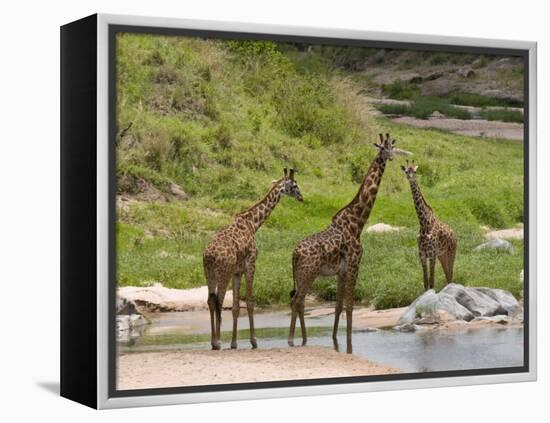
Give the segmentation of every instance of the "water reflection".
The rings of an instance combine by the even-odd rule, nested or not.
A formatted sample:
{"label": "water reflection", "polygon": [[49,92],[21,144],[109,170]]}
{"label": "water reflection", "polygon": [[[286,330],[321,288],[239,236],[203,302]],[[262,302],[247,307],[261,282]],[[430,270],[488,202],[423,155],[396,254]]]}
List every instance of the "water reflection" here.
{"label": "water reflection", "polygon": [[[353,335],[353,353],[408,372],[420,372],[444,370],[461,370],[485,368],[523,366],[523,328],[486,328],[460,332],[442,332],[429,330],[411,333],[404,333],[392,330],[354,330]],[[191,349],[210,349],[209,319],[208,312],[195,311],[179,313],[161,313],[154,317],[153,323],[143,328],[141,334],[131,333],[124,339],[120,339],[119,352],[134,352]],[[256,334],[260,349],[275,348],[288,348],[287,344],[289,317],[287,309],[259,313],[255,316],[256,324]],[[332,338],[332,315],[317,317],[306,317],[308,330],[308,345],[332,347],[345,354],[345,348],[339,348],[339,340]],[[246,314],[240,318],[238,336],[240,348],[249,349],[248,319]],[[221,319],[228,327],[222,327],[223,348],[228,348],[231,335],[231,319]],[[345,324],[339,332],[340,341],[345,343]]]}

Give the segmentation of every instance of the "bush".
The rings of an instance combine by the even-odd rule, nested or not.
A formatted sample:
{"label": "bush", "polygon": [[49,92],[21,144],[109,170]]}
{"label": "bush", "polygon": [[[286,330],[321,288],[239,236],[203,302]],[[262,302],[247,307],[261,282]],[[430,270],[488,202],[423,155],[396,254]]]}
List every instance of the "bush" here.
{"label": "bush", "polygon": [[441,174],[435,169],[431,167],[429,163],[425,162],[420,164],[418,169],[418,173],[421,177],[421,181],[422,185],[429,187],[434,187],[438,183],[441,178]]}
{"label": "bush", "polygon": [[490,199],[474,198],[470,198],[467,202],[472,213],[480,223],[487,225],[494,228],[505,228],[507,219],[501,208]]}
{"label": "bush", "polygon": [[382,85],[382,91],[385,96],[393,99],[404,100],[410,100],[416,98],[420,95],[420,87],[416,84],[402,81],[398,81],[393,83],[389,84]]}
{"label": "bush", "polygon": [[468,111],[455,107],[449,104],[448,101],[437,97],[417,97],[410,105],[404,104],[384,104],[375,106],[384,114],[404,115],[411,116],[420,119],[427,119],[431,116],[433,112],[437,111],[448,117],[460,119],[470,119],[472,117]]}
{"label": "bush", "polygon": [[346,139],[350,126],[354,125],[348,112],[336,102],[334,95],[324,81],[314,77],[305,77],[300,79],[296,78],[290,81],[281,81],[281,86],[274,94],[278,112],[278,119],[281,127],[291,136],[298,138],[308,135],[316,137],[324,145],[341,143]]}
{"label": "bush", "polygon": [[376,108],[383,113],[389,115],[408,115],[410,114],[411,106],[404,104],[379,104],[381,105],[376,105]]}
{"label": "bush", "polygon": [[524,116],[522,112],[517,110],[503,109],[488,109],[490,110],[485,110],[480,113],[480,117],[481,117],[490,121],[515,122],[518,123],[524,123]]}

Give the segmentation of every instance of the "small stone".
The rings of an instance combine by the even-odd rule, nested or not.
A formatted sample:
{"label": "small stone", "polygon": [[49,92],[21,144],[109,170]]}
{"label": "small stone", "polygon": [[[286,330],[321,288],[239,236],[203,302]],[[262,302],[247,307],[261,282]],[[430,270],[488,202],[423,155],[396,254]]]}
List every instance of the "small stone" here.
{"label": "small stone", "polygon": [[509,229],[506,229],[493,231],[489,231],[485,234],[485,238],[489,240],[494,239],[511,240],[509,239],[518,240],[523,240],[524,234],[523,228],[513,228]]}
{"label": "small stone", "polygon": [[366,230],[367,233],[383,233],[394,232],[398,232],[403,228],[399,227],[395,227],[388,224],[380,223],[369,226]]}
{"label": "small stone", "polygon": [[430,120],[441,119],[445,119],[446,117],[445,115],[440,112],[436,110],[432,112],[432,113],[429,117]]}
{"label": "small stone", "polygon": [[505,250],[511,253],[515,252],[514,251],[514,248],[512,244],[508,241],[501,239],[493,239],[480,245],[475,248],[474,251],[478,252],[486,249],[490,249]]}
{"label": "small stone", "polygon": [[188,201],[189,197],[181,188],[181,187],[174,183],[170,183],[170,192],[179,200],[184,201]]}

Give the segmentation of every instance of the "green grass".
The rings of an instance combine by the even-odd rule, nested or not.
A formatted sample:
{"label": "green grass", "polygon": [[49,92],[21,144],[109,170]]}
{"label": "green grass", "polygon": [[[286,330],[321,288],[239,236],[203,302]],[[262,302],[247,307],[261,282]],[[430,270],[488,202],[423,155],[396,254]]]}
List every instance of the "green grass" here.
{"label": "green grass", "polygon": [[390,84],[384,84],[381,88],[384,95],[389,98],[401,100],[412,100],[420,97],[420,86],[414,83],[402,81],[397,81]]}
{"label": "green grass", "polygon": [[524,104],[513,101],[509,99],[502,99],[478,94],[470,93],[465,93],[457,92],[449,95],[449,102],[453,104],[469,106],[480,107],[486,107],[495,106],[504,107],[511,106],[522,107]]}
{"label": "green grass", "polygon": [[[523,161],[522,146],[512,141],[466,137],[433,130],[424,130],[369,117],[355,107],[354,92],[334,83],[341,74],[332,71],[324,59],[306,59],[291,48],[280,48],[272,43],[234,43],[212,40],[125,34],[117,37],[118,84],[117,127],[124,128],[134,122],[127,134],[117,141],[117,175],[122,182],[140,178],[161,192],[168,192],[171,181],[178,184],[191,196],[189,202],[132,201],[118,211],[117,238],[117,283],[121,285],[147,285],[158,281],[169,287],[186,288],[204,285],[201,254],[214,232],[232,221],[234,214],[256,202],[268,189],[272,180],[281,177],[283,167],[296,167],[298,183],[305,199],[303,203],[284,197],[257,235],[259,253],[254,287],[257,304],[287,304],[292,284],[291,251],[302,238],[326,227],[335,212],[352,199],[376,152],[372,146],[378,132],[390,132],[398,141],[398,147],[414,152],[421,187],[440,218],[452,226],[460,239],[455,270],[457,283],[505,288],[517,295],[522,291],[517,276],[522,267],[522,243],[515,243],[516,251],[514,255],[491,252],[473,253],[473,248],[483,241],[480,224],[502,229],[523,221],[522,184]],[[380,308],[405,305],[422,292],[422,272],[417,258],[416,237],[418,225],[408,184],[399,166],[403,160],[389,162],[369,224],[381,222],[406,228],[397,234],[363,234],[364,255],[356,291],[356,299]],[[323,299],[334,299],[335,280],[331,278],[315,282],[313,292]],[[443,275],[439,266],[436,275],[438,289],[443,285]],[[132,186],[119,184],[119,189],[130,195]],[[422,107],[428,110],[437,102],[430,99]]]}
{"label": "green grass", "polygon": [[492,121],[498,121],[509,122],[524,123],[524,117],[522,112],[517,110],[503,109],[488,109],[484,110],[480,113],[480,117]]}
{"label": "green grass", "polygon": [[376,106],[378,110],[385,114],[403,115],[410,116],[420,119],[428,119],[434,111],[438,111],[448,117],[460,119],[471,119],[472,117],[468,111],[452,106],[447,100],[437,97],[418,97],[409,104],[411,105],[401,104],[382,104]]}

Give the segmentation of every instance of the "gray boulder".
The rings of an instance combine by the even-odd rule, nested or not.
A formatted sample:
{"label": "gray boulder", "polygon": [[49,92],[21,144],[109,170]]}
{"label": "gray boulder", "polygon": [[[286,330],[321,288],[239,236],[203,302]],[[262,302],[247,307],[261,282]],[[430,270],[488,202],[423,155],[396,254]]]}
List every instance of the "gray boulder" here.
{"label": "gray boulder", "polygon": [[471,312],[475,316],[492,316],[500,314],[507,314],[507,311],[501,306],[499,302],[488,295],[474,288],[468,288],[458,284],[450,283],[440,292],[446,294],[447,294],[455,298],[456,301]]}
{"label": "gray boulder", "polygon": [[117,296],[116,303],[116,325],[117,341],[122,342],[128,342],[132,339],[139,337],[140,333],[139,328],[149,323],[149,322],[139,311],[134,301],[121,297]]}
{"label": "gray boulder", "polygon": [[475,317],[469,310],[457,302],[453,296],[444,293],[437,294],[433,289],[427,291],[415,300],[407,309],[400,318],[398,322],[398,326],[415,323],[422,319],[426,322],[434,319],[439,320],[441,312],[443,312],[455,319],[470,321]]}
{"label": "gray boulder", "polygon": [[482,287],[476,288],[467,288],[484,294],[490,297],[494,300],[500,304],[500,305],[506,312],[505,314],[511,317],[515,317],[522,313],[522,308],[520,304],[510,292],[500,289],[494,289]]}
{"label": "gray boulder", "polygon": [[423,311],[425,313],[429,310],[435,310],[435,304],[437,301],[437,295],[433,289],[431,289],[425,292],[412,303],[405,311],[400,318],[398,322],[398,326],[409,324],[413,323],[419,316],[420,318]]}
{"label": "gray boulder", "polygon": [[507,323],[512,319],[521,320],[523,311],[521,306],[511,293],[500,289],[466,287],[452,282],[438,293],[433,290],[426,291],[409,306],[401,316],[395,329],[403,331],[414,331],[423,325],[436,324],[452,320],[467,322],[474,320],[489,320],[500,323]]}
{"label": "gray boulder", "polygon": [[472,312],[462,305],[452,296],[445,293],[440,292],[438,296],[438,309],[445,311],[455,318],[459,320],[470,321],[475,317]]}
{"label": "gray boulder", "polygon": [[482,244],[473,249],[477,252],[488,249],[504,250],[510,252],[510,253],[514,253],[514,248],[512,244],[508,241],[501,239],[493,239],[489,241]]}
{"label": "gray boulder", "polygon": [[130,315],[120,315],[116,316],[116,326],[118,331],[122,331],[131,330],[147,324],[147,320],[143,316],[135,314]]}
{"label": "gray boulder", "polygon": [[119,315],[124,315],[141,314],[138,310],[136,305],[134,301],[118,296],[117,295],[116,304],[116,314]]}

